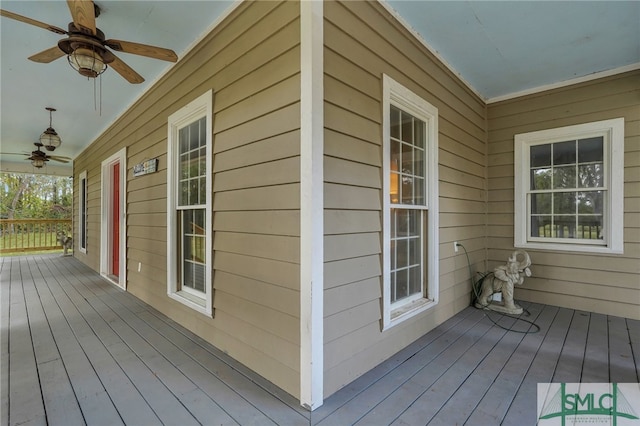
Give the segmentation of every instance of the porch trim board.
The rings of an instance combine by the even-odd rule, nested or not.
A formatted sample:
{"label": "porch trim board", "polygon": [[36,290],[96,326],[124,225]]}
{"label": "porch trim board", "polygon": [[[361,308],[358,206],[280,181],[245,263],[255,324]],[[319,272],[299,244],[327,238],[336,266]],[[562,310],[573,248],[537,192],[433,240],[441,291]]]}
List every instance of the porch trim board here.
{"label": "porch trim board", "polygon": [[323,339],[324,245],[323,160],[324,150],[323,141],[324,127],[323,104],[323,3],[319,1],[301,1],[300,5],[301,45],[300,61],[301,71],[301,98],[300,211],[300,309],[300,404],[311,411],[323,404]]}

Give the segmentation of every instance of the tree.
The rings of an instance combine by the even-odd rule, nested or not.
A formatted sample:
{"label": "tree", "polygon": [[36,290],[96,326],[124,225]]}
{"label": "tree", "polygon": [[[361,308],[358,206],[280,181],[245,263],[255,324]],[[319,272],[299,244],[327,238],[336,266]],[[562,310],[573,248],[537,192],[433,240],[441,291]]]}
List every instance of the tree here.
{"label": "tree", "polygon": [[0,218],[12,219],[36,218],[43,219],[64,219],[71,218],[72,206],[72,178],[64,177],[10,173],[0,173],[0,189],[2,197],[0,201]]}

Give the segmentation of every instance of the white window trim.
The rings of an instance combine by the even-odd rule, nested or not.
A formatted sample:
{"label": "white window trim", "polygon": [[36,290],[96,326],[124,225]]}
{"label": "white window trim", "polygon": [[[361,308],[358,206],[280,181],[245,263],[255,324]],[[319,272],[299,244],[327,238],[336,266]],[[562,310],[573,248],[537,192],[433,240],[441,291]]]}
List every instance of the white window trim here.
{"label": "white window trim", "polygon": [[[212,316],[213,312],[212,283],[212,267],[213,263],[212,248],[212,160],[213,152],[212,148],[213,93],[211,89],[168,117],[167,161],[167,296],[207,316]],[[179,243],[175,230],[177,217],[176,209],[177,199],[177,168],[176,164],[178,143],[178,129],[206,116],[206,161],[207,175],[206,184],[207,198],[205,212],[205,220],[207,231],[205,242],[206,257],[205,280],[205,298],[200,298],[193,293],[179,290],[177,286],[178,278],[177,258],[178,254],[177,248]]]}
{"label": "white window trim", "polygon": [[[437,305],[439,298],[439,224],[438,183],[438,109],[387,75],[383,75],[383,168],[383,302],[382,330],[386,330]],[[426,187],[427,223],[423,231],[427,233],[426,259],[427,279],[426,293],[429,297],[409,302],[402,307],[392,310],[391,304],[390,281],[390,212],[391,204],[389,199],[390,187],[390,108],[391,104],[425,121],[427,128],[427,142],[425,147],[426,161]]]}
{"label": "white window trim", "polygon": [[[126,291],[127,280],[126,275],[127,246],[126,241],[126,201],[127,179],[126,147],[101,162],[101,182],[102,186],[101,207],[101,244],[100,267],[101,275],[109,281],[114,283]],[[119,182],[121,187],[119,195],[120,214],[119,227],[119,273],[117,282],[111,278],[110,269],[111,261],[111,248],[108,235],[110,231],[110,226],[113,222],[111,207],[112,207],[112,167],[119,162]]]}
{"label": "white window trim", "polygon": [[[618,254],[623,253],[624,245],[623,205],[624,167],[624,118],[606,120],[515,135],[514,174],[515,178],[514,187],[514,247],[521,248],[596,253],[605,253]],[[603,225],[609,231],[605,245],[582,244],[577,241],[560,242],[556,240],[548,242],[528,241],[529,218],[526,194],[530,186],[529,165],[529,146],[538,143],[551,143],[597,135],[603,135],[607,140],[604,145],[605,178],[607,182],[608,192]]]}
{"label": "white window trim", "polygon": [[[78,180],[79,182],[78,188],[79,192],[78,203],[78,223],[77,227],[78,243],[78,247],[79,251],[86,254],[87,252],[87,219],[85,215],[87,212],[87,192],[88,188],[87,171],[80,172]],[[84,226],[84,231],[85,239],[82,238],[83,230]]]}

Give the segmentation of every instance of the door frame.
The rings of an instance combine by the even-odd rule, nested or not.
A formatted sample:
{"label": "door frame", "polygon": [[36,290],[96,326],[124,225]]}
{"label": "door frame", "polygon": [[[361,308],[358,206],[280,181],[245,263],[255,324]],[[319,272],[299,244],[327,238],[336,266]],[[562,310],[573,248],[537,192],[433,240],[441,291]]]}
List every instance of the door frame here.
{"label": "door frame", "polygon": [[[101,165],[101,241],[100,274],[111,282],[126,290],[126,182],[126,149],[125,147],[103,161]],[[119,230],[119,274],[116,280],[111,273],[112,265],[111,255],[112,253],[113,197],[113,166],[119,163],[119,203],[120,207]]]}

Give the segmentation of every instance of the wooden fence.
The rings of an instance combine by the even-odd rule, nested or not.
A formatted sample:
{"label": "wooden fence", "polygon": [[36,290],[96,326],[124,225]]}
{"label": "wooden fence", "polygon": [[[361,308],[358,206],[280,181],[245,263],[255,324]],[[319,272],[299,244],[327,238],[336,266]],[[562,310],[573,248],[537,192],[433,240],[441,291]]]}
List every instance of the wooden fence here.
{"label": "wooden fence", "polygon": [[22,219],[14,220],[0,219],[0,253],[25,252],[56,250],[62,250],[62,245],[57,241],[59,232],[67,236],[71,236],[72,226],[72,219]]}

